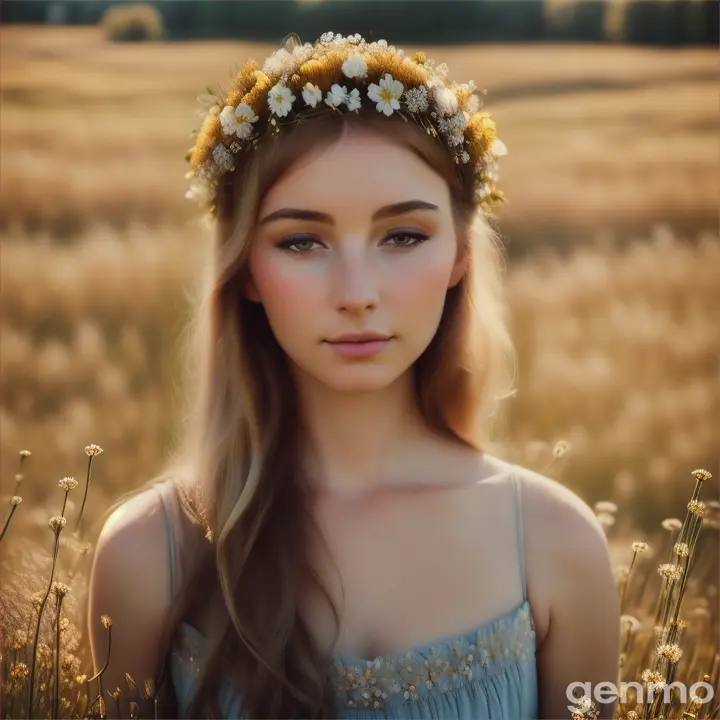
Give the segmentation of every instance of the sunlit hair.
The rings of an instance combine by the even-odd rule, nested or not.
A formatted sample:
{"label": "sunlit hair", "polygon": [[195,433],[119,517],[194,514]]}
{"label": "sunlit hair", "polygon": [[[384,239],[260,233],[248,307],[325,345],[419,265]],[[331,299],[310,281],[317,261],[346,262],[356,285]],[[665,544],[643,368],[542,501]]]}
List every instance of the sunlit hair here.
{"label": "sunlit hair", "polygon": [[419,402],[429,425],[482,451],[490,448],[504,398],[511,394],[516,357],[509,337],[503,291],[504,256],[497,237],[472,201],[472,191],[461,184],[456,168],[443,145],[414,124],[362,112],[342,115],[330,113],[283,133],[257,149],[228,178],[220,197],[217,225],[201,296],[192,325],[187,381],[189,405],[184,435],[172,462],[159,477],[173,477],[192,508],[212,530],[214,543],[199,541],[181,560],[186,582],[170,612],[163,653],[167,654],[181,618],[208,600],[208,592],[221,593],[228,614],[224,632],[209,639],[189,717],[219,713],[218,698],[222,682],[231,682],[249,717],[338,717],[327,673],[328,659],[318,650],[302,615],[301,601],[309,587],[325,597],[337,620],[339,616],[308,557],[308,539],[315,530],[303,490],[308,486],[299,461],[303,427],[288,363],[272,332],[262,305],[244,299],[242,281],[248,271],[248,256],[261,201],[271,186],[302,156],[357,130],[378,133],[413,151],[445,179],[450,187],[458,241],[466,246],[469,261],[462,281],[448,292],[438,332],[414,368]]}

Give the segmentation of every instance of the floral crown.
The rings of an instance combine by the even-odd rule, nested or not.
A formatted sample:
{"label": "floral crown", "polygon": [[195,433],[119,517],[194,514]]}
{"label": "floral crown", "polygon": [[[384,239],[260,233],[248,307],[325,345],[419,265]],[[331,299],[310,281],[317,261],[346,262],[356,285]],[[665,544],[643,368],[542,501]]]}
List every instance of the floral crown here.
{"label": "floral crown", "polygon": [[208,88],[208,94],[199,96],[203,123],[186,158],[193,168],[185,177],[191,182],[186,197],[199,203],[211,216],[215,215],[219,184],[223,176],[234,169],[236,156],[255,148],[262,139],[279,133],[284,125],[305,121],[323,112],[355,112],[368,103],[385,116],[396,114],[406,121],[415,121],[430,135],[444,142],[465,181],[471,183],[477,204],[486,212],[504,196],[496,186],[498,177],[497,158],[507,153],[506,146],[498,139],[495,123],[489,113],[481,111],[482,103],[475,83],[459,84],[447,80],[448,69],[445,64],[437,65],[421,51],[408,56],[383,40],[370,43],[357,34],[346,37],[328,31],[314,44],[302,43],[296,34],[289,35],[261,68],[252,59],[236,74],[227,93],[216,87]]}

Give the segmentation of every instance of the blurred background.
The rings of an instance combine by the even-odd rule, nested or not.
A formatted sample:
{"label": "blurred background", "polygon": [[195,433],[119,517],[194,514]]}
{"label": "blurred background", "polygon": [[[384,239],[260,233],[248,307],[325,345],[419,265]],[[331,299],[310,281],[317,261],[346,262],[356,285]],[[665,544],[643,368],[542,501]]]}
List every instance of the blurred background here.
{"label": "blurred background", "polygon": [[[501,184],[508,198],[497,219],[508,253],[508,288],[513,335],[519,354],[518,396],[510,404],[507,438],[520,461],[569,485],[590,503],[608,499],[620,505],[613,531],[618,537],[655,526],[667,516],[684,517],[696,467],[705,467],[716,476],[703,490],[703,499],[717,497],[720,397],[720,243],[717,208],[720,187],[718,122],[718,3],[714,0],[484,0],[421,2],[165,0],[141,5],[100,0],[4,0],[2,5],[0,207],[3,325],[0,353],[3,388],[0,440],[3,497],[18,493],[31,503],[62,502],[57,480],[70,474],[83,483],[87,460],[82,448],[95,442],[106,451],[94,461],[89,506],[100,511],[118,494],[143,483],[160,468],[179,428],[177,356],[197,268],[207,237],[185,197],[185,155],[198,122],[196,97],[214,82],[226,88],[232,68],[253,56],[260,62],[291,31],[312,42],[323,32],[360,33],[448,63],[452,77],[487,88],[487,104],[510,151],[502,166]],[[31,450],[21,485],[14,483],[21,449]]]}

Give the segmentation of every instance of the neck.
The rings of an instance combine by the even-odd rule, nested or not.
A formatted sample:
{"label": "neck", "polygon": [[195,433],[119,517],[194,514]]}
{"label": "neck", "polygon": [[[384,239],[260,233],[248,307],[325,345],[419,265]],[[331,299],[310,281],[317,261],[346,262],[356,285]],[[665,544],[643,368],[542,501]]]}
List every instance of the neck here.
{"label": "neck", "polygon": [[391,386],[380,391],[363,393],[337,392],[306,378],[298,384],[301,410],[304,420],[306,450],[304,460],[313,490],[340,496],[358,496],[391,484],[399,484],[406,480],[403,470],[411,453],[428,433],[414,390],[412,373],[408,372]]}

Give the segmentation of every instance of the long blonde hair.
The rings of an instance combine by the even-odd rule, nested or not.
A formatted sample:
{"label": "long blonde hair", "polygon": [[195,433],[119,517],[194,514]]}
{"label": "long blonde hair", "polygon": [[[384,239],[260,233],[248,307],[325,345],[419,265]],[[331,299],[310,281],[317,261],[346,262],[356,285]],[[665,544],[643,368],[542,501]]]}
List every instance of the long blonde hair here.
{"label": "long blonde hair", "polygon": [[188,715],[217,714],[220,685],[230,679],[248,717],[337,717],[327,671],[328,660],[318,650],[300,612],[301,589],[309,581],[327,599],[338,622],[339,615],[307,557],[307,528],[313,526],[303,491],[306,482],[300,464],[300,418],[294,388],[284,353],[275,339],[261,305],[247,301],[242,294],[249,249],[260,204],[266,192],[290,166],[319,145],[333,143],[353,124],[388,137],[413,151],[449,182],[458,237],[469,253],[466,274],[457,286],[450,289],[436,336],[415,365],[416,390],[428,424],[480,450],[487,450],[500,417],[501,400],[513,390],[515,355],[508,331],[502,289],[504,257],[498,238],[473,204],[471,189],[463,186],[443,144],[412,123],[364,112],[357,115],[331,113],[287,129],[258,147],[229,175],[221,190],[215,238],[210,251],[206,288],[193,320],[188,387],[192,392],[183,440],[164,472],[149,482],[172,476],[185,489],[190,508],[202,508],[203,519],[212,529],[214,544],[200,543],[190,557],[182,558],[188,581],[173,603],[162,655],[166,657],[178,624],[189,610],[206,600],[207,587],[214,585],[221,594],[228,614],[223,632],[207,639],[206,659]]}

